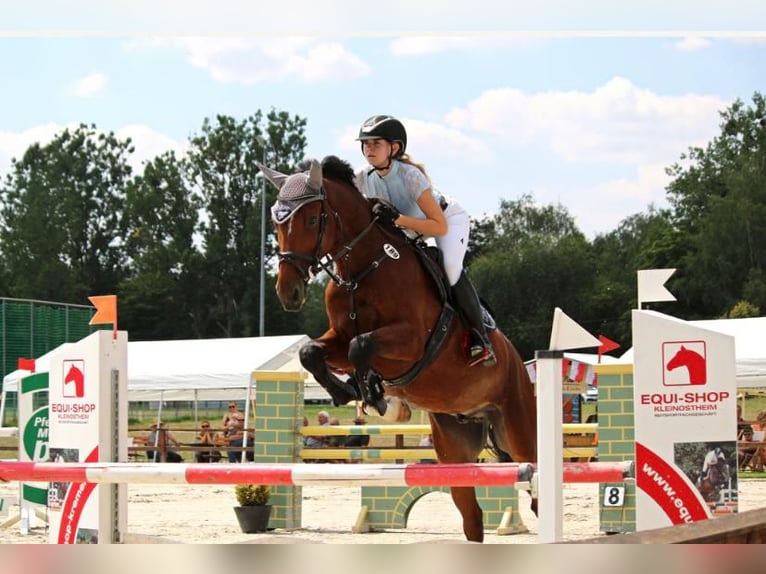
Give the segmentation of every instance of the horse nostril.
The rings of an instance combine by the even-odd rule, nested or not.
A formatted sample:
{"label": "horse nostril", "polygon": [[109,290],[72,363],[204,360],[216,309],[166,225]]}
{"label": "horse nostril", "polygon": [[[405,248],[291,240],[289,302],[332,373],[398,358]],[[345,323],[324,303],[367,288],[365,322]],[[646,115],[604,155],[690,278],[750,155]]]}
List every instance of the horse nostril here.
{"label": "horse nostril", "polygon": [[293,290],[293,298],[292,296],[293,301],[296,306],[301,304],[302,298],[302,291],[299,287],[295,286],[297,287]]}

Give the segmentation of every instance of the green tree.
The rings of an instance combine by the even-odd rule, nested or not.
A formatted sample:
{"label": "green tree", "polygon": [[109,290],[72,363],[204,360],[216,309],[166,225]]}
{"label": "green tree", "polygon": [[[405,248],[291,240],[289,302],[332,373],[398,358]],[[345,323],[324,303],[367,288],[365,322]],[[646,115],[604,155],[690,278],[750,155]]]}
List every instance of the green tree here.
{"label": "green tree", "polygon": [[[594,286],[590,295],[591,327],[593,333],[603,334],[619,343],[624,350],[632,345],[631,310],[637,307],[637,272],[642,269],[674,267],[673,261],[681,252],[674,247],[677,241],[677,236],[669,220],[669,212],[650,206],[646,213],[633,214],[621,221],[616,230],[599,235],[592,241]],[[671,307],[666,312],[673,313]]]}
{"label": "green tree", "polygon": [[[265,200],[269,206],[274,195],[269,185],[264,186],[257,176],[259,171],[255,162],[263,160],[265,151],[266,162],[270,167],[285,170],[285,166],[294,165],[302,158],[306,142],[304,135],[305,120],[272,110],[267,116],[265,125],[260,111],[241,121],[220,114],[213,122],[206,118],[199,134],[190,138],[189,175],[201,197],[204,214],[200,227],[200,233],[204,258],[199,278],[207,288],[208,319],[201,328],[205,337],[257,335],[261,265],[266,265],[273,250],[273,239],[268,242],[265,260],[260,260],[261,202]],[[271,224],[267,222],[267,234],[271,235]],[[260,193],[265,186],[266,198]]]}
{"label": "green tree", "polygon": [[120,140],[112,134],[101,133],[93,126],[81,125],[73,130],[65,129],[46,145],[34,144],[27,149],[21,160],[13,160],[10,172],[0,192],[0,250],[3,254],[10,292],[17,296],[75,303],[86,303],[87,296],[114,292],[126,273],[124,242],[126,227],[123,215],[126,183],[132,174],[127,159],[133,150],[130,140]]}
{"label": "green tree", "polygon": [[729,108],[721,113],[721,134],[704,148],[693,148],[681,158],[686,164],[676,164],[668,171],[675,178],[668,188],[668,196],[673,209],[673,222],[683,240],[685,251],[681,258],[676,282],[685,299],[679,309],[680,316],[687,318],[722,316],[742,298],[746,289],[760,297],[763,292],[759,279],[766,264],[766,132],[757,121],[766,113],[766,103],[761,93],[753,95],[753,106],[747,106],[738,100]]}
{"label": "green tree", "polygon": [[120,285],[121,303],[121,323],[130,330],[132,338],[150,340],[200,337],[207,313],[206,302],[208,290],[198,279],[202,256],[194,242],[199,220],[200,199],[191,189],[185,177],[185,165],[170,151],[145,163],[142,174],[128,184],[126,196],[126,215],[129,225],[125,251],[131,262],[131,275]]}
{"label": "green tree", "polygon": [[588,295],[593,285],[591,250],[586,238],[577,228],[572,217],[562,205],[537,206],[530,195],[525,195],[516,201],[502,201],[499,212],[494,218],[495,236],[484,253],[473,262],[470,271],[479,291],[493,310],[501,328],[511,340],[525,359],[533,358],[535,350],[547,348],[554,309],[559,307],[576,320],[585,323],[590,315]]}

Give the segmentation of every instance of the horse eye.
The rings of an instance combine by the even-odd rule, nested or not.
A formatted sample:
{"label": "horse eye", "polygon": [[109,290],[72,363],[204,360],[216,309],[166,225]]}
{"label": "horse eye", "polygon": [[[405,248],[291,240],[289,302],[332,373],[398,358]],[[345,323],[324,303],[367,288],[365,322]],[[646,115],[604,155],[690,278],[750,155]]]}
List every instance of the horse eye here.
{"label": "horse eye", "polygon": [[308,223],[307,221],[309,227],[313,227],[317,225],[319,218],[318,216],[314,215],[310,217],[309,216]]}

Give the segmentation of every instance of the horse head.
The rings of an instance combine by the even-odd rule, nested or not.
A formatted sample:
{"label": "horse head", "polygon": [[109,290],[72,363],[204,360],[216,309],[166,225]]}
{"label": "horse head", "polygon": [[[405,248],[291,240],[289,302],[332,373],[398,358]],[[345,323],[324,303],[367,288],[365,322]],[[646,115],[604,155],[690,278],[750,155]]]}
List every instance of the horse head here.
{"label": "horse head", "polygon": [[299,311],[305,304],[307,283],[319,272],[324,270],[334,277],[332,269],[350,249],[344,247],[353,236],[360,224],[365,225],[371,221],[370,208],[365,198],[359,193],[350,177],[346,178],[345,184],[334,177],[326,177],[322,165],[329,160],[331,171],[340,164],[346,167],[353,176],[349,166],[337,158],[330,156],[321,163],[315,159],[309,160],[306,171],[288,175],[258,164],[264,175],[279,191],[276,203],[271,207],[272,220],[277,230],[278,255],[279,263],[276,290],[284,309],[288,311]]}

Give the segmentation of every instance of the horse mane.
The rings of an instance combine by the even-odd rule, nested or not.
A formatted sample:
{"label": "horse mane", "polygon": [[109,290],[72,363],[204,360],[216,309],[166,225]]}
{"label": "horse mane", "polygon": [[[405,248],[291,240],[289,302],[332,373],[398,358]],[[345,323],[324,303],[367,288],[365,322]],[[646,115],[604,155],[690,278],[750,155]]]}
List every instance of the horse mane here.
{"label": "horse mane", "polygon": [[[323,158],[321,162],[323,177],[342,183],[347,184],[358,190],[355,181],[354,171],[351,165],[346,161],[334,155],[328,155]],[[294,173],[298,173],[309,170],[310,166],[310,159],[305,159],[298,163]]]}

